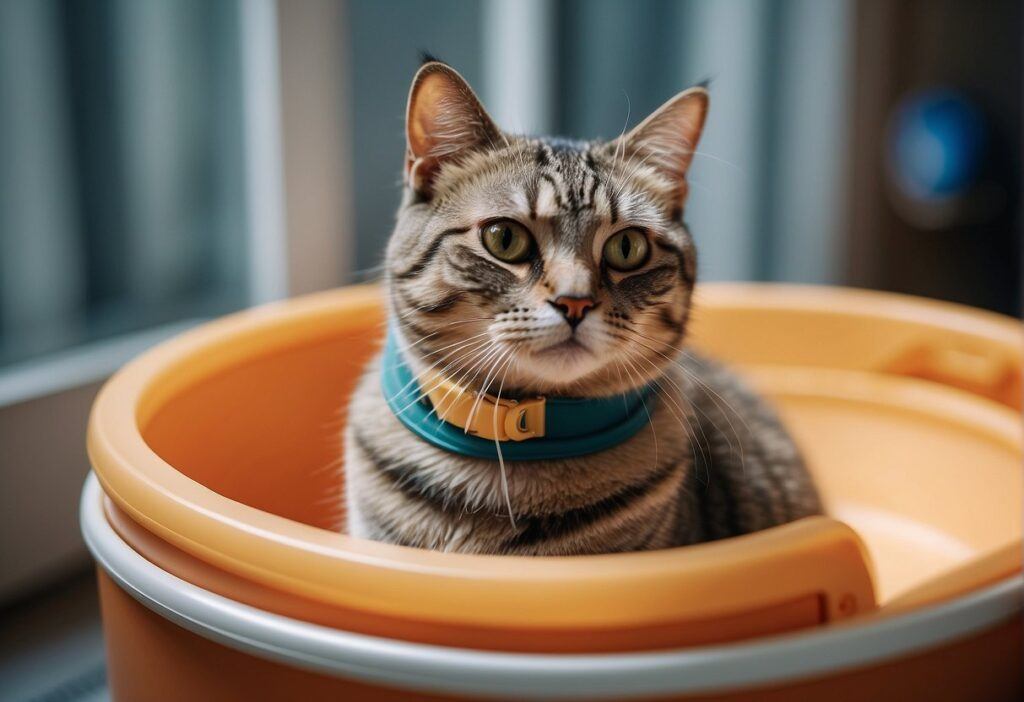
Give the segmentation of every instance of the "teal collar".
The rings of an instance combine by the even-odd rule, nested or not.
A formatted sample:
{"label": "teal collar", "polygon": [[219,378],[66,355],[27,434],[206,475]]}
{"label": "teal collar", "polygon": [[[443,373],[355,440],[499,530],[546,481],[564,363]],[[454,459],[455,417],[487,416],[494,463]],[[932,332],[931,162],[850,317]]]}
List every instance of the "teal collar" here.
{"label": "teal collar", "polygon": [[[436,408],[428,396],[433,386],[424,393],[399,349],[393,332],[389,331],[382,358],[382,391],[393,413],[410,431],[435,446],[461,455],[498,460],[498,443],[504,460],[545,460],[574,457],[598,452],[622,443],[636,434],[649,420],[647,399],[653,392],[651,385],[624,394],[600,398],[540,398],[520,403],[497,400],[487,395],[477,404],[475,394],[471,396],[474,411],[470,414],[470,425],[483,412],[488,419],[481,424],[489,429],[493,417],[496,431],[500,421],[509,427],[513,439],[503,432],[503,439],[483,438],[443,418],[444,414],[458,414],[458,408],[451,404],[444,393],[433,393],[434,399],[445,406]],[[530,436],[528,429],[539,430],[540,436]],[[468,395],[464,389],[456,392]]]}

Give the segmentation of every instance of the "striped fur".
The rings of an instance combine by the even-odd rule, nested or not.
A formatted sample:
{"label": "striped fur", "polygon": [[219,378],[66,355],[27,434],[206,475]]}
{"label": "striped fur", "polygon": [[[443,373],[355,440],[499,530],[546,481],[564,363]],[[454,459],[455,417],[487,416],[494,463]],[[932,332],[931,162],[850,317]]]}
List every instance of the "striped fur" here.
{"label": "striped fur", "polygon": [[[526,138],[499,132],[462,79],[443,64],[429,63],[418,73],[410,99],[405,189],[385,267],[393,324],[415,374],[433,366],[464,386],[504,397],[537,395],[603,396],[654,381],[659,389],[648,403],[649,426],[620,446],[577,459],[502,463],[450,454],[420,440],[399,423],[383,397],[376,362],[367,371],[352,398],[345,444],[347,529],[353,535],[417,547],[473,553],[576,554],[655,549],[751,532],[821,511],[818,497],[797,450],[772,411],[726,370],[683,349],[696,275],[696,251],[682,218],[686,195],[685,174],[703,122],[704,91],[682,93],[628,134],[608,143]],[[480,241],[480,227],[496,218],[516,219],[532,232],[536,251],[526,263],[506,264],[491,256]],[[602,262],[603,242],[626,227],[640,228],[649,242],[650,256],[636,271],[621,273]],[[574,330],[549,301],[563,295],[592,297],[597,305]]]}

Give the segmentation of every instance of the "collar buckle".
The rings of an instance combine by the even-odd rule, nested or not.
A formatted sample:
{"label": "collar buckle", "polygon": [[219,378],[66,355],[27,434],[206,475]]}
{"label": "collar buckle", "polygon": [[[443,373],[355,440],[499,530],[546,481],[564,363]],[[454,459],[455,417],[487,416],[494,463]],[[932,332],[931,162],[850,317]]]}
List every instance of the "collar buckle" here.
{"label": "collar buckle", "polygon": [[522,441],[545,436],[545,397],[539,397],[523,400],[497,399],[490,395],[470,392],[436,373],[431,372],[431,389],[426,393],[439,419],[464,429],[468,434],[489,440],[508,441]]}
{"label": "collar buckle", "polygon": [[[545,430],[545,397],[537,397],[522,401],[509,400],[508,409],[505,414],[503,425],[509,440],[518,441],[544,436]],[[505,403],[506,399],[500,402]]]}

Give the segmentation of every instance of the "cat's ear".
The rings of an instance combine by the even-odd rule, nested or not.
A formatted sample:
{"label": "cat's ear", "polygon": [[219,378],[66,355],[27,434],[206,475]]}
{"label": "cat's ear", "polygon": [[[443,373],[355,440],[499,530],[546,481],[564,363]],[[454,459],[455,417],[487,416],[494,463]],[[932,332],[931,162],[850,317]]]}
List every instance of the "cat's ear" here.
{"label": "cat's ear", "polygon": [[709,105],[709,96],[705,87],[699,86],[683,91],[664,104],[631,131],[612,144],[617,149],[623,149],[625,153],[661,171],[677,189],[679,206],[684,203],[688,191],[686,176],[703,129]]}
{"label": "cat's ear", "polygon": [[504,142],[500,131],[486,112],[470,86],[454,69],[438,61],[428,61],[418,71],[413,81],[408,100],[406,120],[407,150],[405,168],[406,183],[420,194],[429,198],[434,178],[441,164],[446,160],[459,157],[472,150],[487,148]]}

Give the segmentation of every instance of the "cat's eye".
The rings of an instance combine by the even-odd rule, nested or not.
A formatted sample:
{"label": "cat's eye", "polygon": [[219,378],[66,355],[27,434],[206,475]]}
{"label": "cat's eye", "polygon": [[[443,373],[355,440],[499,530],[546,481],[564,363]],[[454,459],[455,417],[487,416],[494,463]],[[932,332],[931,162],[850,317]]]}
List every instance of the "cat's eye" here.
{"label": "cat's eye", "polygon": [[626,272],[638,269],[647,261],[649,250],[649,244],[647,238],[641,229],[629,228],[616,233],[605,242],[603,250],[603,258],[609,267],[618,271]]}
{"label": "cat's eye", "polygon": [[490,254],[501,261],[508,263],[521,263],[530,258],[534,249],[534,244],[532,236],[525,226],[513,220],[499,220],[486,224],[481,231],[481,238],[484,246]]}

